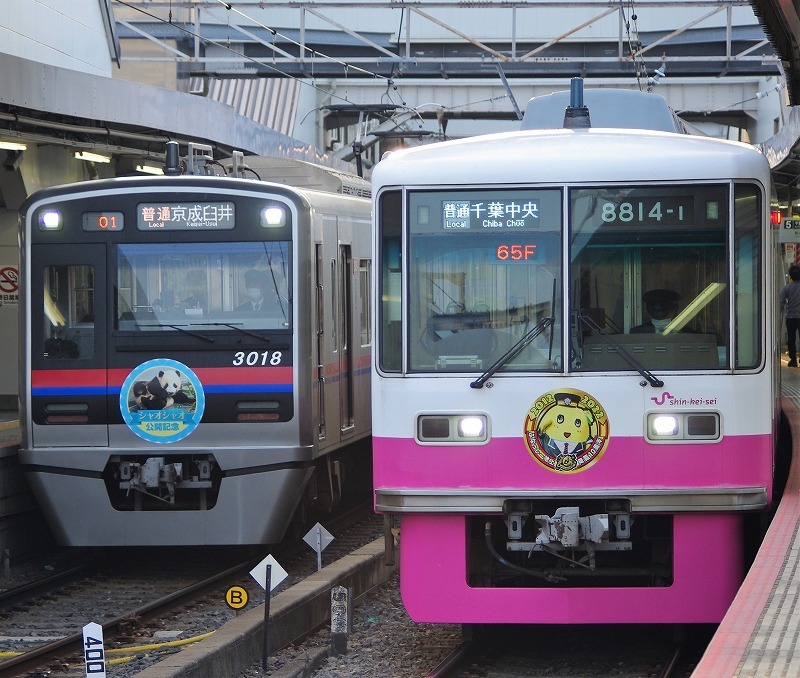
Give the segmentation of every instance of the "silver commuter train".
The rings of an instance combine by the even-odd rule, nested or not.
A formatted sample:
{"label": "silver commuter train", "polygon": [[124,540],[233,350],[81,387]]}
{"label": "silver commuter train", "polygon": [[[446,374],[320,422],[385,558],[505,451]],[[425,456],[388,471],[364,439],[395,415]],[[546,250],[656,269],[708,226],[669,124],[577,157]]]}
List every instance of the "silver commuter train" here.
{"label": "silver commuter train", "polygon": [[21,465],[58,542],[70,546],[243,545],[281,541],[293,516],[302,519],[315,504],[330,507],[342,497],[345,474],[369,463],[370,405],[370,205],[367,181],[306,163],[275,158],[247,158],[257,180],[219,176],[132,177],[72,184],[38,191],[21,207],[20,383]]}

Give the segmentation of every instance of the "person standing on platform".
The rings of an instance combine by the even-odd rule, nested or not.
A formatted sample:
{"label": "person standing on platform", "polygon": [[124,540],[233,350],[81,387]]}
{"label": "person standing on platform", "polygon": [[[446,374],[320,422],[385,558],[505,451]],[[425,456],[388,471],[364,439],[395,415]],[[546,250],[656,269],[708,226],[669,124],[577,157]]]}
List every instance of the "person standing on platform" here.
{"label": "person standing on platform", "polygon": [[788,367],[797,367],[797,335],[800,330],[800,266],[794,265],[789,267],[788,274],[791,281],[783,289],[780,294],[780,304],[781,310],[786,309],[787,344],[789,356]]}

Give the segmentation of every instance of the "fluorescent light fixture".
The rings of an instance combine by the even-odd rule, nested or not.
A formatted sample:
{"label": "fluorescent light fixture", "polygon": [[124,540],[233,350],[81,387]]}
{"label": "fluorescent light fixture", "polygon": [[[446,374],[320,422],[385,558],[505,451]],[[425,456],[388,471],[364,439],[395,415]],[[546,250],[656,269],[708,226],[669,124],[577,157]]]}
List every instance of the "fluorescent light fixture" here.
{"label": "fluorescent light fixture", "polygon": [[66,327],[66,320],[63,314],[51,296],[49,291],[45,286],[44,293],[44,311],[46,316],[52,325],[56,327]]}
{"label": "fluorescent light fixture", "polygon": [[724,290],[726,283],[716,282],[710,284],[687,305],[669,324],[663,331],[662,334],[666,335],[680,330],[707,305]]}
{"label": "fluorescent light fixture", "polygon": [[136,165],[136,171],[139,172],[154,175],[163,175],[164,173],[162,168],[149,165]]}
{"label": "fluorescent light fixture", "polygon": [[23,151],[27,150],[27,146],[25,144],[19,143],[14,142],[0,141],[0,149],[3,150],[19,151]]}
{"label": "fluorescent light fixture", "polygon": [[88,161],[99,163],[111,163],[111,157],[99,154],[83,151],[85,152],[75,152],[74,157],[79,160]]}

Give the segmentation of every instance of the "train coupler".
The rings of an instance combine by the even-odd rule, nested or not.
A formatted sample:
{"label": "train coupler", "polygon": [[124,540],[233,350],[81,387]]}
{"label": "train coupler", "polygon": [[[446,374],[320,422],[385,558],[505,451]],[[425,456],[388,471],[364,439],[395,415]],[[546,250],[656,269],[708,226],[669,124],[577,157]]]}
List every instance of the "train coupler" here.
{"label": "train coupler", "polygon": [[[505,544],[508,551],[530,552],[537,551],[563,551],[569,549],[586,551],[592,556],[596,550],[623,551],[632,550],[632,543],[627,540],[630,536],[630,515],[614,514],[610,517],[607,513],[581,516],[579,507],[561,507],[555,511],[554,516],[521,513],[509,514],[506,520],[509,541]],[[613,538],[609,526],[610,521],[614,527]],[[525,530],[527,522],[534,521]]]}
{"label": "train coupler", "polygon": [[119,488],[128,492],[140,492],[174,505],[176,488],[208,489],[211,485],[210,478],[210,462],[202,461],[196,464],[198,473],[196,477],[184,478],[184,464],[180,462],[166,463],[165,457],[150,457],[143,463],[128,461],[119,462]]}

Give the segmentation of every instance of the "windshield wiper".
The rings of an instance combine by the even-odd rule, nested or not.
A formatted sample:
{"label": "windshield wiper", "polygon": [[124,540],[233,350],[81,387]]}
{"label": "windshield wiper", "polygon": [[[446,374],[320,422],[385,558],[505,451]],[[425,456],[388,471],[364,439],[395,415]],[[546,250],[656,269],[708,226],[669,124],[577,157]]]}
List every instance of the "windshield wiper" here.
{"label": "windshield wiper", "polygon": [[186,329],[182,326],[173,324],[167,324],[154,323],[150,324],[142,324],[141,327],[148,327],[171,328],[203,340],[209,343],[215,343],[215,339],[203,335]]}
{"label": "windshield wiper", "polygon": [[554,317],[546,317],[541,320],[531,329],[527,332],[477,379],[470,383],[470,387],[475,389],[482,388],[485,382],[498,371],[512,360],[518,355],[538,336],[548,327],[552,325],[554,321]]}
{"label": "windshield wiper", "polygon": [[590,316],[579,311],[578,316],[580,321],[596,332],[603,341],[616,350],[619,355],[627,362],[652,386],[656,388],[660,388],[664,386],[664,382],[655,376],[636,360],[627,350],[604,333],[602,329]]}

